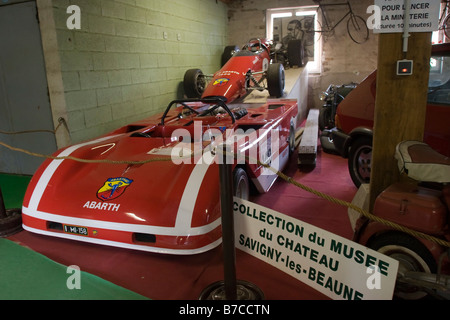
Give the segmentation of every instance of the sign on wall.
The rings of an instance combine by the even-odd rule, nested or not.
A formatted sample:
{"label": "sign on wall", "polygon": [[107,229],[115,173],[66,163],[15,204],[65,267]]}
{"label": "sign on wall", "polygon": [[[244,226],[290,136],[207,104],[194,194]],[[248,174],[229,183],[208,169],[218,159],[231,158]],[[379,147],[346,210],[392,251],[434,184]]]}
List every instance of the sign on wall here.
{"label": "sign on wall", "polygon": [[[439,24],[440,1],[436,0],[410,0],[409,23],[409,32],[430,32],[438,30]],[[404,31],[405,15],[405,0],[375,0],[375,5],[380,11],[380,25],[373,28],[373,33],[398,33]]]}
{"label": "sign on wall", "polygon": [[292,276],[302,282],[333,299],[340,300],[381,300],[392,299],[398,268],[398,261],[354,242],[299,220],[242,199],[234,198],[235,238],[236,247]]}

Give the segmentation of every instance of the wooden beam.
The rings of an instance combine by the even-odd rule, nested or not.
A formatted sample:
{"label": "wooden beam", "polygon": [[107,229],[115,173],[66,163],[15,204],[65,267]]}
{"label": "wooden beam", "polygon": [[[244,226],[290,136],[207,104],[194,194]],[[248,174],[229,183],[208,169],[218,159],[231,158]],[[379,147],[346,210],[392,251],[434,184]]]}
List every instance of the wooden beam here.
{"label": "wooden beam", "polygon": [[298,157],[298,165],[315,165],[316,163],[317,150],[318,138],[318,123],[319,109],[310,109],[302,136],[301,141],[299,146]]}
{"label": "wooden beam", "polygon": [[[375,198],[392,183],[401,180],[394,154],[396,145],[403,140],[423,140],[427,99],[427,95],[431,50],[431,33],[412,33],[409,39],[409,49],[405,58],[402,51],[403,42],[401,32],[391,34],[379,34],[379,40],[377,82],[374,122],[374,132],[371,173],[370,198],[370,207],[372,211]],[[413,75],[407,76],[396,76],[396,62],[404,58],[414,61]]]}

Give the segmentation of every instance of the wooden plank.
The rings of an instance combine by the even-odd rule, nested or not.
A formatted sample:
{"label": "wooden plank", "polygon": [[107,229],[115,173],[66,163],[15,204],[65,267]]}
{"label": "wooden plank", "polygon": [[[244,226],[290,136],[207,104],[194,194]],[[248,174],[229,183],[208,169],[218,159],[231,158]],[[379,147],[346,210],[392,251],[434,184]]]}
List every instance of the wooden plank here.
{"label": "wooden plank", "polygon": [[295,138],[295,148],[298,148],[300,144],[303,133],[305,128],[303,127],[301,128],[296,131]]}
{"label": "wooden plank", "polygon": [[[379,41],[376,102],[375,108],[373,147],[371,173],[370,198],[370,209],[372,209],[376,197],[391,184],[400,180],[400,176],[394,155],[396,145],[403,140],[423,140],[425,120],[429,71],[429,64],[431,52],[431,33],[412,33],[409,39],[409,50],[405,58],[402,54],[402,34],[397,33],[393,34],[379,34]],[[404,58],[414,61],[413,75],[407,76],[396,76],[396,62]]]}
{"label": "wooden plank", "polygon": [[306,122],[304,132],[303,132],[298,152],[298,164],[302,164],[315,165],[317,151],[318,137],[318,125],[319,109],[310,109]]}

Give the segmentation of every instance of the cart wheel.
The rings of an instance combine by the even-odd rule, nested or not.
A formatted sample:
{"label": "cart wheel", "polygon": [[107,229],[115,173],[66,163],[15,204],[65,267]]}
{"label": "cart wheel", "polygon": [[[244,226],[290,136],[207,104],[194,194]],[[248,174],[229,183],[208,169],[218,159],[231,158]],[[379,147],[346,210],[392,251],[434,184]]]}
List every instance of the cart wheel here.
{"label": "cart wheel", "polygon": [[405,281],[401,281],[401,275],[408,271],[431,273],[435,273],[437,268],[436,263],[428,249],[417,239],[404,233],[394,231],[384,233],[378,236],[373,240],[368,243],[368,247],[399,261],[399,266],[396,287],[394,293],[396,297],[407,300],[415,300],[423,298],[428,294],[420,288],[413,284],[409,284]]}
{"label": "cart wheel", "polygon": [[247,175],[244,169],[243,169],[239,167],[234,170],[233,174],[233,178],[234,196],[246,200],[248,200],[250,191],[249,182]]}
{"label": "cart wheel", "polygon": [[204,91],[206,86],[206,81],[203,72],[199,69],[190,69],[185,72],[183,84],[185,93],[188,98],[200,98]]}
{"label": "cart wheel", "polygon": [[274,63],[269,65],[269,67],[267,71],[267,79],[268,89],[270,96],[273,96],[278,98],[282,96],[284,92],[285,82],[285,73],[283,65],[280,63]]}

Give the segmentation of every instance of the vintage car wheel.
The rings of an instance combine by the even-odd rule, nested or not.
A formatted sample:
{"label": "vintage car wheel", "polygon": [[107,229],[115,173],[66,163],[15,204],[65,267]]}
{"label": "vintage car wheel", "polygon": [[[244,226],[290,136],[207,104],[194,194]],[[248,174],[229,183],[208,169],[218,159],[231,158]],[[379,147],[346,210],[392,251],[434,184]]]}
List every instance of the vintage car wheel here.
{"label": "vintage car wheel", "polygon": [[278,98],[282,96],[284,94],[285,80],[285,73],[283,65],[280,63],[274,63],[269,65],[269,67],[267,71],[267,79],[268,89],[270,96],[273,96]]}
{"label": "vintage car wheel", "polygon": [[203,72],[199,69],[190,69],[185,72],[183,84],[184,89],[185,93],[188,98],[200,98],[204,91],[206,86],[206,81]]}
{"label": "vintage car wheel", "polygon": [[289,65],[291,67],[295,66],[302,67],[305,65],[305,54],[304,47],[302,41],[303,40],[290,40],[288,43],[287,53],[288,57]]}
{"label": "vintage car wheel", "polygon": [[319,118],[318,120],[319,124],[319,128],[322,132],[325,129],[330,129],[334,127],[334,120],[332,115],[332,111],[330,107],[322,107],[319,112]]}
{"label": "vintage car wheel", "polygon": [[234,196],[235,196],[242,199],[247,200],[249,199],[250,189],[248,177],[244,169],[239,167],[238,167],[234,170],[233,174],[233,178]]}
{"label": "vintage car wheel", "polygon": [[418,239],[403,233],[394,231],[383,233],[368,243],[368,247],[399,261],[399,266],[396,285],[394,295],[400,299],[411,300],[416,300],[426,297],[427,293],[420,288],[406,281],[402,281],[402,277],[407,271],[431,273],[436,272],[437,266],[433,257],[426,247]]}
{"label": "vintage car wheel", "polygon": [[230,45],[232,46],[226,46],[223,53],[222,52],[221,61],[221,66],[223,67],[234,54],[235,52],[240,51],[239,47],[235,45]]}
{"label": "vintage car wheel", "polygon": [[349,154],[348,163],[349,172],[353,182],[358,189],[362,183],[369,183],[370,181],[371,170],[372,150],[372,139],[368,137],[361,137],[356,140],[351,146]]}

